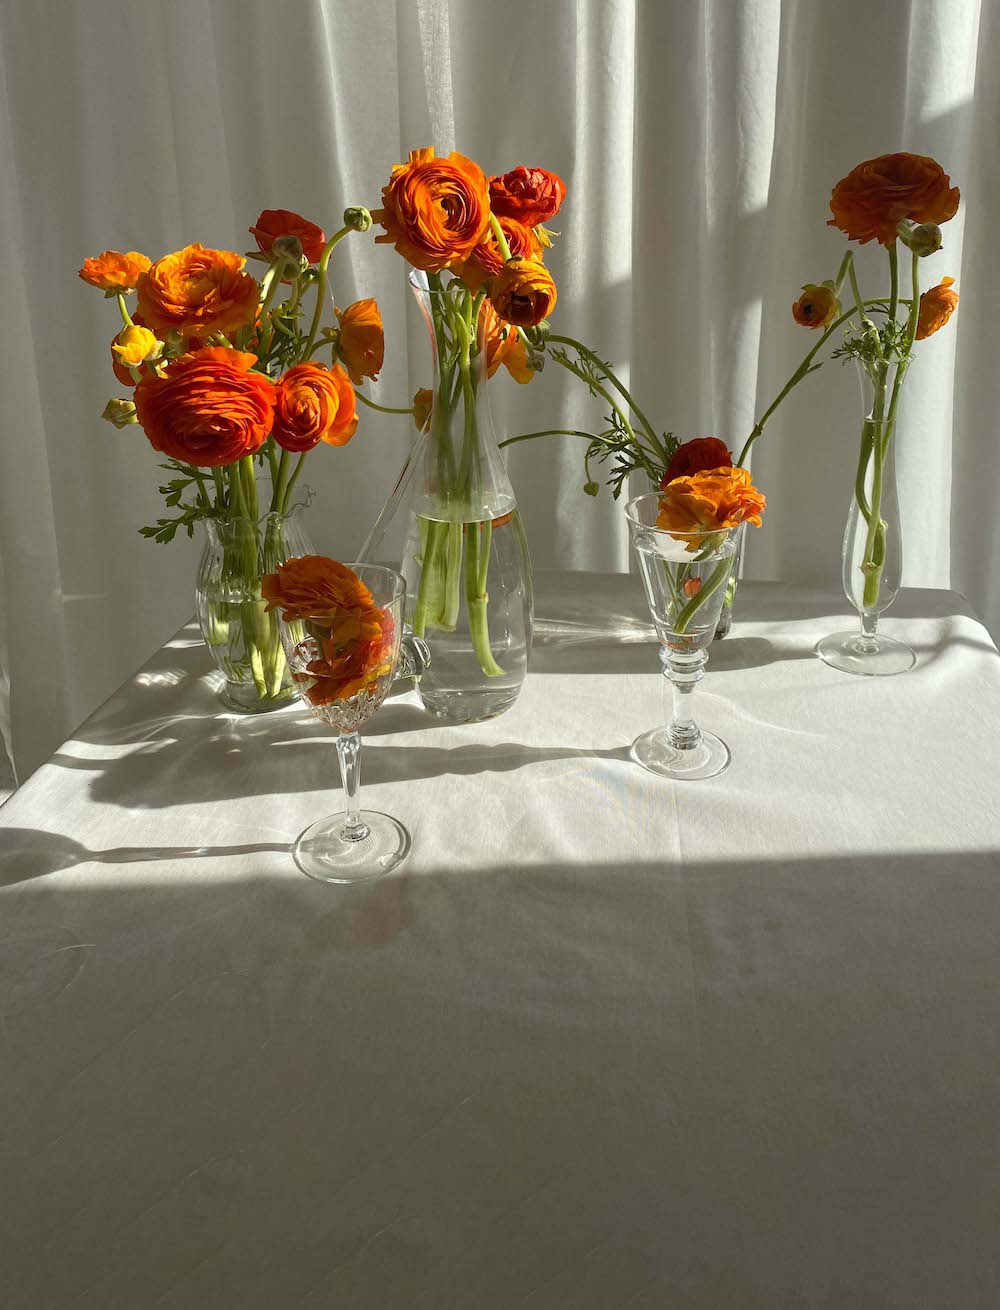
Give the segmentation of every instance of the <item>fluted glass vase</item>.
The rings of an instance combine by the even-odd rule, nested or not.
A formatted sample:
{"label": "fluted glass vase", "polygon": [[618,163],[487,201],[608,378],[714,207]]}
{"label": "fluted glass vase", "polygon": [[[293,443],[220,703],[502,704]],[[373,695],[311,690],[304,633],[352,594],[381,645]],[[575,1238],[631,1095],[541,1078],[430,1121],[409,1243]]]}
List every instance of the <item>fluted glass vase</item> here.
{"label": "fluted glass vase", "polygon": [[487,358],[490,332],[498,327],[486,300],[453,280],[446,288],[439,276],[414,272],[409,279],[430,332],[434,363],[431,416],[421,455],[411,483],[406,541],[401,569],[407,585],[406,619],[417,637],[426,640],[431,664],[420,676],[416,688],[423,705],[436,716],[454,722],[480,721],[500,715],[515,703],[526,675],[532,623],[532,585],[526,540],[514,493],[498,448],[489,400]]}
{"label": "fluted glass vase", "polygon": [[202,634],[216,666],[225,679],[219,695],[226,707],[242,713],[259,713],[280,709],[298,699],[298,690],[288,670],[276,613],[266,613],[261,591],[261,578],[287,559],[314,553],[302,522],[303,505],[296,505],[287,513],[268,513],[256,519],[234,513],[224,518],[202,520],[205,539],[196,581],[197,614]]}
{"label": "fluted glass vase", "polygon": [[910,647],[877,631],[879,616],[892,604],[900,587],[902,571],[902,541],[895,468],[895,420],[891,399],[896,390],[893,366],[876,363],[868,370],[859,365],[863,411],[859,456],[842,549],[843,586],[848,599],[860,615],[860,629],[828,635],[816,647],[825,662],[843,672],[873,676],[886,676],[908,671],[916,660]]}

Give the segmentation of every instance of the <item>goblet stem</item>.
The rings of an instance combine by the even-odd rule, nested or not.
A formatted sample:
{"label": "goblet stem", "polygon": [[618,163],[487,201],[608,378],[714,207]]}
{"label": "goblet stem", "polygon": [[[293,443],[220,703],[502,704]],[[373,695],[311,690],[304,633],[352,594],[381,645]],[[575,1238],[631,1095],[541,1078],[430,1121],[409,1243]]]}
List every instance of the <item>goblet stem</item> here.
{"label": "goblet stem", "polygon": [[878,619],[878,613],[862,611],[860,615],[861,619],[862,632],[857,644],[860,653],[874,653],[878,651],[879,645],[876,634]]}
{"label": "goblet stem", "polygon": [[370,834],[370,827],[360,819],[358,800],[360,788],[360,768],[361,740],[357,731],[338,735],[337,746],[345,798],[346,819],[341,835],[346,841],[357,842],[365,840]]}
{"label": "goblet stem", "polygon": [[665,646],[659,651],[665,677],[671,682],[673,695],[673,717],[668,727],[669,739],[672,746],[679,750],[692,750],[702,742],[702,734],[695,720],[694,707],[694,693],[697,685],[705,675],[707,653],[701,648],[684,652]]}

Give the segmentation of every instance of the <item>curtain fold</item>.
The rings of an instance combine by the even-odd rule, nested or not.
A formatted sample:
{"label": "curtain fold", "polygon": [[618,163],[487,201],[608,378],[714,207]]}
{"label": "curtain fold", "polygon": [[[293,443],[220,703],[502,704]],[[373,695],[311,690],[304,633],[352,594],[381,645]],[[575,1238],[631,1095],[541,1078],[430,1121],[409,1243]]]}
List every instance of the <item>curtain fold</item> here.
{"label": "curtain fold", "polygon": [[[995,149],[1000,93],[1000,6],[973,0],[838,0],[507,0],[502,9],[473,0],[190,0],[23,0],[0,9],[0,155],[5,276],[0,568],[13,755],[22,778],[191,613],[197,541],[156,547],[136,535],[159,512],[156,460],[139,430],[116,432],[98,418],[115,385],[107,360],[115,309],[74,277],[84,258],[110,246],[157,255],[193,241],[242,250],[260,208],[292,207],[334,231],[347,204],[375,205],[390,168],[414,145],[463,150],[493,173],[523,162],[557,170],[570,187],[550,262],[560,290],[554,325],[612,359],[656,426],[685,436],[716,434],[737,448],[810,344],[789,314],[801,284],[835,275],[845,241],[825,224],[831,185],[861,159],[898,148],[935,155],[963,189],[963,206],[924,276],[955,276],[963,301],[956,320],[919,350],[899,433],[906,584],[958,588],[1000,633],[1000,537],[992,489],[1000,478],[990,305],[998,279],[993,222],[1000,185]],[[859,432],[855,381],[835,362],[807,381],[781,409],[755,451],[755,475],[770,499],[765,527],[751,536],[745,569],[754,577],[836,579]],[[620,504],[583,496],[582,442],[568,437],[515,445],[509,455],[536,566],[623,570],[630,566]],[[350,558],[391,486],[413,434],[405,419],[366,413],[351,445],[312,456],[305,477],[318,493],[311,526],[318,549]],[[332,272],[336,303],[377,295],[387,326],[387,363],[374,394],[385,405],[404,405],[430,374],[427,344],[408,300],[401,260],[360,235],[339,246]],[[604,407],[553,362],[526,388],[500,378],[493,392],[500,436],[555,426],[597,429]],[[858,253],[862,277],[883,277],[877,250]]]}

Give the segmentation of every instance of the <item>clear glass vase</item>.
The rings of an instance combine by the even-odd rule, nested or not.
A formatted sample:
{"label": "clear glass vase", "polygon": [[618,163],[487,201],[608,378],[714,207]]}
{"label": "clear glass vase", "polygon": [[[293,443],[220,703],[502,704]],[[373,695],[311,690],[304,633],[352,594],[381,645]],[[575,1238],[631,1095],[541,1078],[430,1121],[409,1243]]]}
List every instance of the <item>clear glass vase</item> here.
{"label": "clear glass vase", "polygon": [[235,514],[222,519],[202,519],[205,541],[197,573],[196,594],[197,614],[202,634],[216,666],[225,679],[220,695],[226,707],[244,713],[260,713],[279,709],[298,699],[298,691],[288,669],[276,613],[266,613],[261,591],[261,578],[286,559],[315,553],[302,525],[303,504],[297,504],[286,513],[268,513],[257,519]]}
{"label": "clear glass vase", "polygon": [[902,541],[895,468],[895,403],[899,397],[895,367],[876,362],[867,370],[859,365],[864,414],[858,463],[842,548],[842,576],[846,597],[859,612],[861,628],[824,637],[816,649],[825,662],[839,670],[860,675],[885,676],[908,671],[916,661],[914,653],[906,644],[877,632],[879,615],[891,605],[899,590],[902,572]]}
{"label": "clear glass vase", "polygon": [[412,273],[409,279],[431,334],[434,363],[433,399],[429,431],[410,484],[407,532],[401,569],[407,585],[406,619],[414,634],[426,641],[431,661],[417,682],[418,695],[429,712],[452,722],[482,721],[499,715],[515,703],[526,675],[532,625],[532,585],[527,545],[513,490],[497,444],[489,401],[486,334],[491,328],[489,303],[452,281],[446,289],[439,276]]}

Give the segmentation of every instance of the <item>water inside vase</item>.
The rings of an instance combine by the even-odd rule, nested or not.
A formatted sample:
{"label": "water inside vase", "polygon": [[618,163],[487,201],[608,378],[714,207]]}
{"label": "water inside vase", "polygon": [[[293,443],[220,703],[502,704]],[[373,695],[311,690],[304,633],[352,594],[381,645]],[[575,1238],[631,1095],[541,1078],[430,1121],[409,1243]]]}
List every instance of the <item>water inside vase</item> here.
{"label": "water inside vase", "polygon": [[416,635],[425,639],[431,651],[431,665],[420,677],[416,689],[426,709],[453,722],[476,721],[500,715],[516,701],[527,670],[531,615],[530,576],[521,524],[512,500],[510,510],[495,517],[466,520],[446,520],[411,511],[402,569],[407,586],[406,618]]}

